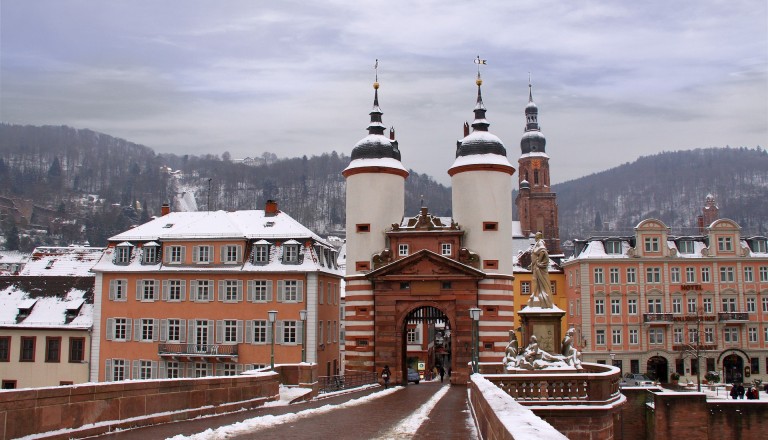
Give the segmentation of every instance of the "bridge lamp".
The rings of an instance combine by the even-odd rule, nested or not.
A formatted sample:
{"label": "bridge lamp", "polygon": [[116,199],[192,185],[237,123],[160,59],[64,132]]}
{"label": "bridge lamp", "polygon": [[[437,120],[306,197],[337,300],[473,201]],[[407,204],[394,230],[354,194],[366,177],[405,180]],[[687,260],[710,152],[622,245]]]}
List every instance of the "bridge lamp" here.
{"label": "bridge lamp", "polygon": [[271,360],[270,364],[271,366],[271,370],[274,371],[274,357],[275,335],[275,324],[277,316],[278,311],[274,310],[270,310],[268,313],[268,321],[270,322],[271,334]]}
{"label": "bridge lamp", "polygon": [[469,309],[470,318],[472,319],[472,347],[473,351],[472,356],[473,369],[473,373],[478,373],[479,353],[479,338],[478,329],[481,310],[478,308],[474,307]]}
{"label": "bridge lamp", "polygon": [[301,361],[302,363],[306,362],[306,352],[305,348],[306,340],[306,328],[307,314],[307,310],[299,310],[300,318],[302,322],[302,328]]}

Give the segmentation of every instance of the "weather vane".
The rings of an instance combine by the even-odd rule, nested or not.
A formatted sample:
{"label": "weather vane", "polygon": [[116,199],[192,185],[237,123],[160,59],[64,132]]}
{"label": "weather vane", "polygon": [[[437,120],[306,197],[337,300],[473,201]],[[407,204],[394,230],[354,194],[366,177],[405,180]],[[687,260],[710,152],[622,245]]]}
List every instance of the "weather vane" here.
{"label": "weather vane", "polygon": [[478,65],[478,74],[477,72],[478,80],[480,77],[480,65],[485,65],[487,64],[487,60],[479,58],[479,54],[476,59],[475,58],[474,63]]}
{"label": "weather vane", "polygon": [[374,65],[375,73],[375,81],[378,82],[378,59],[376,59],[375,62],[375,67]]}

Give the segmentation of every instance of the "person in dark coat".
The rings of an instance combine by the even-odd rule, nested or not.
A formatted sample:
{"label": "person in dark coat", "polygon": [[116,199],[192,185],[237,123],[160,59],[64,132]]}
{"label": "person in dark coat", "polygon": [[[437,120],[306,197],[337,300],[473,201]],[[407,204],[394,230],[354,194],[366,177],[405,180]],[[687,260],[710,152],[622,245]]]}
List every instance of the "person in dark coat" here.
{"label": "person in dark coat", "polygon": [[743,385],[744,384],[739,384],[738,389],[739,400],[740,399],[744,399],[745,393],[745,389]]}
{"label": "person in dark coat", "polygon": [[731,398],[735,400],[738,398],[738,386],[735,382],[732,386],[730,393]]}
{"label": "person in dark coat", "polygon": [[439,370],[440,380],[442,384],[443,382],[445,373],[445,369],[441,366],[440,365]]}
{"label": "person in dark coat", "polygon": [[381,376],[384,382],[385,388],[386,390],[388,387],[391,376],[391,372],[387,364],[382,371]]}

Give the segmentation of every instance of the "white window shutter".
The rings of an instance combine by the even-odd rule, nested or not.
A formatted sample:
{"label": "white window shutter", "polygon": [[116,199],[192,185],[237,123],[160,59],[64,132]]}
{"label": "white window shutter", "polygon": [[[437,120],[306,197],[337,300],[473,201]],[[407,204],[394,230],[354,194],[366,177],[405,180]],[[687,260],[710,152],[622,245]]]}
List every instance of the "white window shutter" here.
{"label": "white window shutter", "polygon": [[181,280],[180,287],[180,301],[186,301],[186,280]]}
{"label": "white window shutter", "polygon": [[211,338],[211,336],[214,332],[215,328],[215,321],[213,320],[209,320],[207,321],[208,333],[208,341],[205,341],[209,344],[210,344]]}
{"label": "white window shutter", "polygon": [[243,320],[237,320],[236,323],[236,342],[239,343],[243,343]]}
{"label": "white window shutter", "polygon": [[157,378],[161,378],[162,379],[167,378],[167,362],[165,361],[160,361],[158,365],[159,369],[158,376]]}
{"label": "white window shutter", "polygon": [[141,331],[142,331],[141,324],[141,319],[135,319],[133,320],[134,326],[134,340],[136,341],[140,341],[142,336]]}
{"label": "white window shutter", "polygon": [[159,378],[158,373],[158,361],[152,361],[151,364],[151,378],[154,379],[155,379]]}
{"label": "white window shutter", "polygon": [[227,245],[224,245],[220,246],[220,262],[223,263],[227,261],[226,259],[228,246]]}
{"label": "white window shutter", "polygon": [[276,343],[281,344],[283,344],[284,326],[284,322],[282,321],[278,321],[277,326]]}
{"label": "white window shutter", "polygon": [[184,344],[187,340],[186,335],[187,337],[187,330],[186,332],[187,326],[187,321],[183,319],[180,319],[180,329],[179,334],[180,342]]}
{"label": "white window shutter", "polygon": [[247,301],[252,303],[253,302],[254,302],[255,281],[253,280],[248,280],[247,283]]}
{"label": "white window shutter", "polygon": [[160,284],[158,280],[152,280],[153,286],[153,300],[158,300],[160,295],[159,288],[160,290]]}
{"label": "white window shutter", "polygon": [[109,382],[113,381],[114,374],[113,373],[112,363],[112,359],[107,359],[105,362],[105,382]]}
{"label": "white window shutter", "polygon": [[198,281],[196,280],[191,280],[190,283],[190,300],[193,302],[197,302],[198,298],[197,294],[198,292]]}
{"label": "white window shutter", "polygon": [[253,320],[246,320],[245,323],[245,343],[253,343],[253,341],[254,325]]}
{"label": "white window shutter", "polygon": [[159,341],[160,335],[160,320],[158,319],[153,319],[153,341]]}
{"label": "white window shutter", "polygon": [[193,263],[197,263],[199,260],[199,246],[194,246],[192,247],[193,257]]}
{"label": "white window shutter", "polygon": [[323,303],[323,284],[321,280],[319,283],[318,281],[318,303],[322,305]]}
{"label": "white window shutter", "polygon": [[236,374],[239,375],[243,372],[243,364],[236,364]]}
{"label": "white window shutter", "polygon": [[238,279],[237,284],[237,293],[236,298],[237,302],[242,302],[243,298],[243,281]]}
{"label": "white window shutter", "polygon": [[108,340],[113,340],[114,338],[114,318],[107,318],[106,323],[106,335],[105,339]]}
{"label": "white window shutter", "polygon": [[188,335],[187,340],[189,344],[192,344],[196,342],[195,337],[195,321],[194,319],[190,319],[189,321],[188,319]]}
{"label": "white window shutter", "polygon": [[283,302],[284,300],[284,284],[285,284],[284,280],[278,280],[278,284],[277,301],[279,302]]}
{"label": "white window shutter", "polygon": [[159,340],[161,342],[166,342],[167,340],[167,319],[160,319],[160,323]]}
{"label": "white window shutter", "polygon": [[139,361],[137,360],[135,360],[131,362],[133,367],[132,370],[132,379],[139,379]]}
{"label": "white window shutter", "polygon": [[171,252],[171,246],[165,246],[165,248],[163,254],[163,260],[165,264],[168,264],[170,262]]}
{"label": "white window shutter", "polygon": [[297,338],[297,343],[302,344],[303,344],[303,334],[304,322],[302,321],[297,321],[297,335],[296,340]]}
{"label": "white window shutter", "polygon": [[271,342],[272,340],[273,329],[273,325],[274,324],[267,322],[267,330],[266,334],[267,342]]}
{"label": "white window shutter", "polygon": [[142,295],[143,280],[137,280],[136,283],[136,300],[139,301],[142,299]]}
{"label": "white window shutter", "polygon": [[108,295],[109,300],[114,300],[115,298],[116,286],[117,280],[110,280],[109,285],[109,297]]}
{"label": "white window shutter", "polygon": [[223,342],[224,330],[224,321],[222,320],[216,320],[216,326],[215,343],[218,344],[222,344]]}
{"label": "white window shutter", "polygon": [[297,283],[297,301],[301,303],[302,301],[303,303],[304,288],[304,284],[303,280],[299,280]]}
{"label": "white window shutter", "polygon": [[167,301],[169,297],[169,281],[167,280],[163,280],[162,283],[162,299],[163,301]]}
{"label": "white window shutter", "polygon": [[182,264],[186,262],[186,246],[182,246],[181,249],[181,262]]}
{"label": "white window shutter", "polygon": [[128,318],[126,318],[126,340],[129,341],[131,340],[132,332],[132,320]]}
{"label": "white window shutter", "polygon": [[267,295],[267,299],[266,297],[267,302],[272,302],[273,300],[273,285],[274,281],[272,280],[267,280],[266,283]]}
{"label": "white window shutter", "polygon": [[218,301],[222,303],[225,299],[225,294],[224,296],[225,288],[225,281],[223,280],[219,280],[218,283]]}
{"label": "white window shutter", "polygon": [[242,249],[243,249],[242,245],[237,245],[236,248],[236,260],[238,263],[242,263],[242,254],[243,256]]}

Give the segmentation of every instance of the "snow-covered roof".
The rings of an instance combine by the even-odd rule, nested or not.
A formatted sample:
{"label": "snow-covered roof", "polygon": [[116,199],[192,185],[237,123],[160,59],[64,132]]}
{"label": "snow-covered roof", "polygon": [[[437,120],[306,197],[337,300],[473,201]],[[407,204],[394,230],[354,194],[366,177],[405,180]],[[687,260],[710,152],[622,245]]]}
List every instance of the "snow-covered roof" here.
{"label": "snow-covered roof", "polygon": [[512,167],[507,157],[496,154],[486,153],[488,154],[475,154],[457,157],[454,162],[451,168],[473,165],[498,165]]}
{"label": "snow-covered roof", "polygon": [[374,167],[389,168],[408,172],[399,160],[392,158],[363,158],[352,160],[344,171],[360,168]]}
{"label": "snow-covered roof", "polygon": [[29,260],[24,267],[18,276],[37,276],[44,277],[59,276],[82,277],[95,275],[89,271],[96,264],[103,254],[104,248],[98,247],[38,247],[33,252]]}
{"label": "snow-covered roof", "polygon": [[31,254],[18,251],[0,251],[0,264],[24,264],[30,258]]}
{"label": "snow-covered roof", "polygon": [[266,215],[264,210],[244,210],[230,212],[220,211],[198,212],[173,212],[126,231],[110,238],[110,241],[145,241],[212,239],[273,239],[277,238],[288,239],[312,239],[331,246],[307,228],[284,212],[279,212],[273,215]]}
{"label": "snow-covered roof", "polygon": [[[549,158],[549,157],[546,153],[542,152],[528,152],[530,153],[521,154],[520,158],[538,157]],[[527,132],[530,133],[534,133],[532,132]]]}
{"label": "snow-covered roof", "polygon": [[89,329],[93,322],[93,289],[95,280],[94,276],[86,277],[15,277],[0,278],[0,327],[16,327]]}

